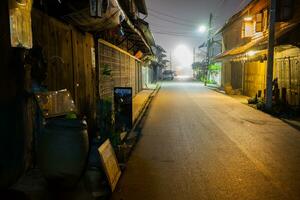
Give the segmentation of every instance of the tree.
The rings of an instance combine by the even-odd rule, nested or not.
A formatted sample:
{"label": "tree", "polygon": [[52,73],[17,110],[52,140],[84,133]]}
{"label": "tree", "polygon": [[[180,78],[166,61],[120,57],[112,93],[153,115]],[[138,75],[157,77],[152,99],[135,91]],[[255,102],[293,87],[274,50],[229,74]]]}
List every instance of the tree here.
{"label": "tree", "polygon": [[157,45],[155,47],[155,55],[156,59],[150,63],[153,69],[154,74],[153,81],[155,82],[159,79],[160,75],[162,72],[162,70],[166,68],[169,61],[169,60],[165,59],[167,58],[166,52],[161,46]]}

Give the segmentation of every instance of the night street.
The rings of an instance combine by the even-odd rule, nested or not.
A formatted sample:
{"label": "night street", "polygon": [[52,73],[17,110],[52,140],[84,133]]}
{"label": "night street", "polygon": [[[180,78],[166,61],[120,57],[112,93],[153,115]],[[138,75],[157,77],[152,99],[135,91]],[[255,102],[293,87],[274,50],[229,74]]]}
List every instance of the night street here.
{"label": "night street", "polygon": [[1,93],[0,102],[0,200],[206,200],[300,200],[300,0],[118,0],[2,0],[0,4],[0,61],[1,65],[0,82]]}
{"label": "night street", "polygon": [[155,200],[176,200],[233,199],[270,199],[274,200],[293,199],[300,199],[300,132],[278,119],[241,103],[232,98],[209,89],[197,82],[164,82],[160,91],[151,104],[150,108],[146,115],[143,125],[141,138],[133,152],[128,164],[112,197],[113,200]]}

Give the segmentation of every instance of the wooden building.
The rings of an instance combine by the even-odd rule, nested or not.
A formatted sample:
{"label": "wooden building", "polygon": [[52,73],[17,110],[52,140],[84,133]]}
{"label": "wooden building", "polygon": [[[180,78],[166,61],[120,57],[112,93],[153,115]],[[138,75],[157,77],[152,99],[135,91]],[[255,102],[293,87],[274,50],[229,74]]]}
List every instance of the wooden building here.
{"label": "wooden building", "polygon": [[[222,87],[230,85],[234,90],[240,90],[243,94],[251,97],[257,95],[260,90],[263,97],[266,86],[267,47],[268,39],[269,9],[269,1],[265,0],[253,0],[243,9],[229,19],[219,32],[223,37],[223,52],[215,57],[214,60],[222,62]],[[276,35],[275,48],[274,79],[278,77],[279,89],[287,90],[287,100],[289,105],[298,107],[300,103],[300,66],[298,65],[300,57],[299,40],[296,36],[300,31],[299,27],[300,15],[298,11],[300,7],[299,1],[294,1],[284,0],[279,3],[277,11]]]}
{"label": "wooden building", "polygon": [[[76,0],[49,1],[27,0],[22,4],[14,0],[6,0],[0,2],[1,42],[1,71],[0,87],[2,91],[1,98],[1,129],[2,135],[1,146],[0,176],[11,180],[15,179],[33,164],[34,155],[34,136],[36,108],[34,101],[34,84],[33,75],[40,75],[42,84],[45,89],[50,91],[68,89],[71,93],[78,111],[77,115],[81,118],[85,117],[88,123],[90,137],[100,131],[97,125],[97,119],[101,113],[97,112],[97,104],[102,98],[112,97],[113,87],[122,86],[133,87],[134,95],[142,90],[143,83],[142,68],[148,67],[143,58],[154,53],[151,46],[155,46],[153,37],[146,22],[139,18],[140,13],[147,14],[147,9],[143,1],[124,1],[134,9],[128,9],[117,0],[102,1]],[[27,9],[21,21],[23,23],[12,26],[14,22],[18,23],[23,7]],[[39,69],[33,68],[30,62],[35,62]],[[18,31],[18,26],[24,29]],[[94,2],[96,7],[89,3]],[[42,71],[44,75],[38,74]]]}

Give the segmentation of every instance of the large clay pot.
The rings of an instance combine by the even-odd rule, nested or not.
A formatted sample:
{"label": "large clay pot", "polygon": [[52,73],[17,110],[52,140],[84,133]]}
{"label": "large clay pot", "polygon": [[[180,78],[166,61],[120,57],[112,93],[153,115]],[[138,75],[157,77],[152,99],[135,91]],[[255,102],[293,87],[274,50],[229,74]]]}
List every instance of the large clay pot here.
{"label": "large clay pot", "polygon": [[86,164],[88,152],[88,141],[87,126],[85,121],[74,119],[50,119],[47,123],[43,131],[38,143],[38,164],[42,172],[51,185],[59,187],[71,187],[75,186],[79,179],[83,171]]}

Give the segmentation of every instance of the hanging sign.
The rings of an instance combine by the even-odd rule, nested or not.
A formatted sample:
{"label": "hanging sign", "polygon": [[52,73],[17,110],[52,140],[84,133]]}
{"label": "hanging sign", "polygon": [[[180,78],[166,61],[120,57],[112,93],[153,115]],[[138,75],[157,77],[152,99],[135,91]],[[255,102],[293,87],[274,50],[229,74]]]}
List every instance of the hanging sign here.
{"label": "hanging sign", "polygon": [[22,47],[28,49],[32,48],[32,35],[31,18],[32,0],[9,0],[9,10],[10,30],[11,46],[14,47]]}

